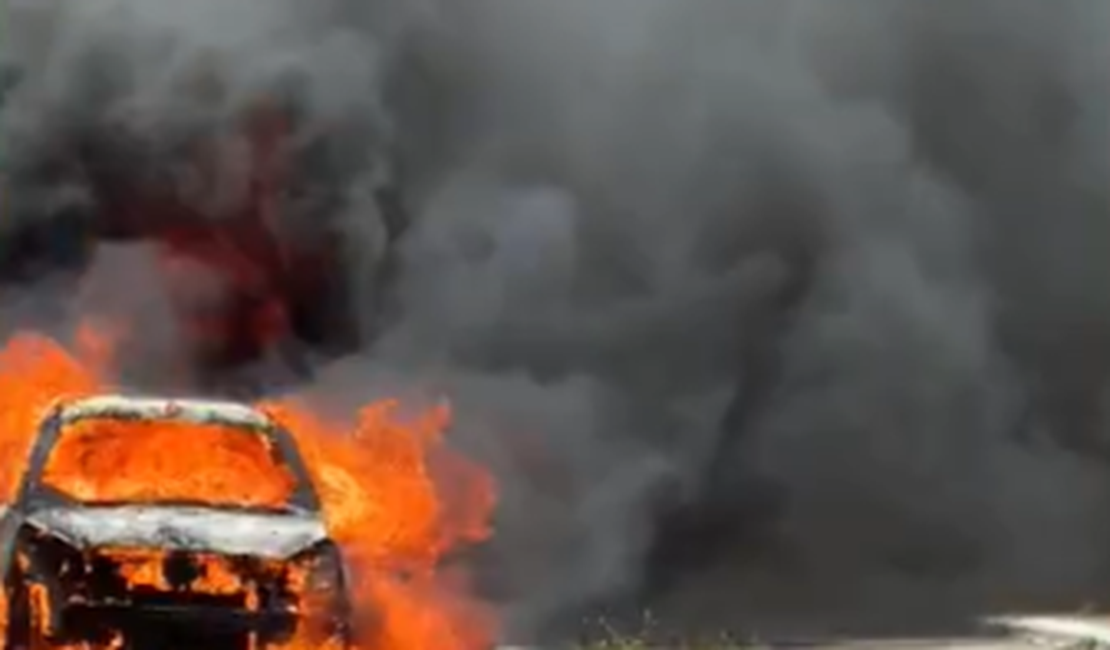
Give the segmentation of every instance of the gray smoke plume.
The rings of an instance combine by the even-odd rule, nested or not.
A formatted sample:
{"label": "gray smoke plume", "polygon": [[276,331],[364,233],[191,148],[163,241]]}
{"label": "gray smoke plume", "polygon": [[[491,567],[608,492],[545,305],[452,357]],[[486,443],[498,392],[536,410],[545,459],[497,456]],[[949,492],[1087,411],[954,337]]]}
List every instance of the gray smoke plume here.
{"label": "gray smoke plume", "polygon": [[[788,581],[847,599],[890,586],[988,607],[1086,597],[1106,582],[1107,435],[1104,408],[1110,361],[1110,193],[1110,4],[1084,0],[971,0],[937,3],[885,0],[790,1],[630,0],[356,2],[87,0],[63,4],[14,2],[9,57],[26,66],[31,83],[5,115],[10,155],[30,155],[64,124],[99,110],[158,134],[203,117],[180,85],[204,64],[227,90],[222,111],[285,74],[298,73],[314,119],[356,124],[367,149],[396,156],[415,224],[402,240],[388,326],[361,357],[321,377],[323,392],[358,393],[352,386],[420,385],[448,392],[459,411],[457,439],[495,468],[502,483],[497,568],[515,586],[506,617],[511,629],[527,636],[569,608],[641,585],[661,498],[743,499],[718,483],[706,496],[701,480],[713,464],[782,481],[791,495],[782,528],[791,556]],[[346,202],[339,215],[355,256],[367,262],[383,252],[381,216],[365,197],[381,167],[362,162],[343,176]],[[753,580],[740,575],[717,600],[754,606]],[[677,612],[711,596],[695,582],[669,594]],[[354,265],[359,292],[367,292],[374,264]],[[96,105],[96,82],[119,89]],[[739,559],[725,557],[709,572],[718,576]],[[743,429],[743,445],[721,445]]]}

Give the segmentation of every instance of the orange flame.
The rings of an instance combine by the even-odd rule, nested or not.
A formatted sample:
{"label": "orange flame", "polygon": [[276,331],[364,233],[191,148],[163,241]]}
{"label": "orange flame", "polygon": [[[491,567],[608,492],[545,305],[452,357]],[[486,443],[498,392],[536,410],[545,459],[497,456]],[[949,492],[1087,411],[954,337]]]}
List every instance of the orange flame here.
{"label": "orange flame", "polygon": [[280,507],[288,501],[296,487],[294,478],[287,468],[275,460],[261,436],[243,434],[238,430],[225,425],[170,422],[87,420],[68,425],[51,452],[43,473],[43,483],[64,494],[85,502],[122,502],[177,501],[190,500],[213,504],[252,507]]}
{"label": "orange flame", "polygon": [[[458,576],[445,573],[440,566],[443,555],[461,546],[482,541],[490,534],[488,523],[495,499],[493,480],[484,470],[446,447],[444,433],[452,415],[446,407],[434,408],[409,421],[400,416],[395,401],[367,404],[349,424],[318,416],[305,401],[286,400],[257,405],[293,432],[321,498],[328,530],[343,550],[351,572],[357,626],[368,632],[359,641],[360,650],[475,650],[490,646],[496,631],[492,609],[460,588]],[[75,430],[72,446],[58,445],[46,479],[80,498],[133,499],[179,497],[253,505],[283,499],[290,487],[284,475],[264,466],[264,455],[209,425],[192,425],[187,433],[178,425],[127,423],[125,428],[144,427],[144,436],[125,434],[98,422],[98,429]],[[113,391],[103,378],[112,360],[113,342],[95,327],[83,326],[77,338],[77,354],[70,354],[58,342],[34,333],[20,333],[0,351],[0,453],[6,462],[0,467],[0,503],[13,500],[41,417],[57,400]],[[129,575],[138,581],[155,579],[138,564]]]}

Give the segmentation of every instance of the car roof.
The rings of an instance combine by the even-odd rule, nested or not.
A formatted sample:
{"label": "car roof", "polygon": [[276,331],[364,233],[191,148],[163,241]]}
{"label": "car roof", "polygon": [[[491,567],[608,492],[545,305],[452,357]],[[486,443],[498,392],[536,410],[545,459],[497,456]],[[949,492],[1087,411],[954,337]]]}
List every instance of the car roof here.
{"label": "car roof", "polygon": [[275,424],[266,414],[253,407],[239,402],[161,397],[116,395],[100,395],[62,402],[56,413],[62,424],[72,424],[81,420],[103,418],[187,422],[202,424],[216,424],[260,430],[270,430]]}

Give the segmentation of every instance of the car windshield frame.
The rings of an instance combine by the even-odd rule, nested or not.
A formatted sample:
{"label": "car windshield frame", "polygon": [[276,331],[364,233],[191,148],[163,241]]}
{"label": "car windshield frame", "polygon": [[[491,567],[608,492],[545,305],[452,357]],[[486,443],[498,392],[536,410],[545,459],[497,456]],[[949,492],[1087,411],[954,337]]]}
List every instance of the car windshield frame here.
{"label": "car windshield frame", "polygon": [[293,489],[283,507],[243,506],[188,499],[116,501],[85,501],[56,489],[42,480],[52,454],[65,432],[67,426],[95,420],[112,421],[182,422],[189,420],[169,416],[153,417],[124,414],[99,414],[66,419],[61,409],[57,409],[41,422],[38,436],[30,457],[18,501],[32,508],[62,505],[93,508],[139,506],[162,507],[201,507],[216,510],[282,514],[318,514],[321,510],[320,501],[308,470],[291,433],[279,424],[269,421],[263,425],[237,421],[218,420],[210,424],[241,430],[245,434],[261,436],[267,442],[275,462],[290,472],[294,482]]}

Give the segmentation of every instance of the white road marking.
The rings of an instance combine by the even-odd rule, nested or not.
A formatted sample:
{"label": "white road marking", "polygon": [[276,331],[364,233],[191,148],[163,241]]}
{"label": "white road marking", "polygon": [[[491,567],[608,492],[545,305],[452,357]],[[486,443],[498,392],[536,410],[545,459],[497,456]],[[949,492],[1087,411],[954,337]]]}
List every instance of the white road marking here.
{"label": "white road marking", "polygon": [[1099,619],[1057,616],[1014,616],[988,619],[988,623],[1021,633],[1042,637],[1049,637],[1066,641],[1072,644],[1083,642],[1092,642],[1110,649],[1110,616]]}

